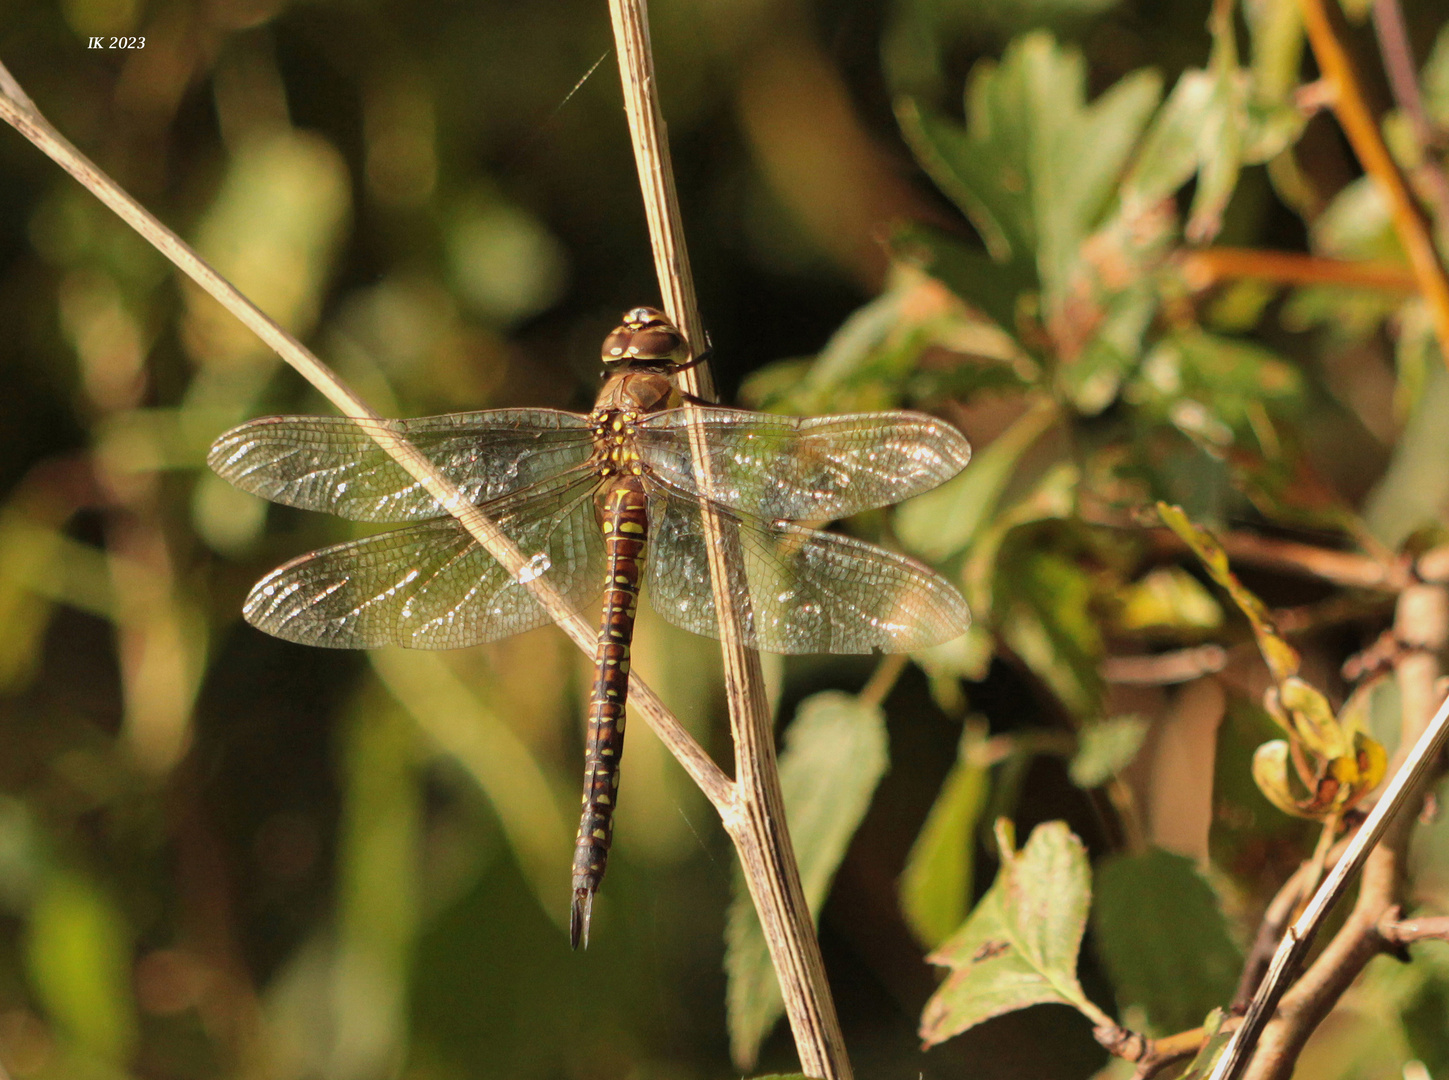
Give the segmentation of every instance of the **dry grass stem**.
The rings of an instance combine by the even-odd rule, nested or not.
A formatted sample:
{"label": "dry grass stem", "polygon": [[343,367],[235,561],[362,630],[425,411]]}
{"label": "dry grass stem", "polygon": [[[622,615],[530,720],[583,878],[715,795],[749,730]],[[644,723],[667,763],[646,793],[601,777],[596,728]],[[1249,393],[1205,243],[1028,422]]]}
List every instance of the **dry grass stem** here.
{"label": "dry grass stem", "polygon": [[[726,690],[735,750],[736,780],[730,805],[721,811],[723,824],[735,844],[779,981],[802,1069],[809,1075],[830,1080],[849,1080],[852,1074],[786,824],[775,753],[773,726],[758,656],[744,645],[739,631],[742,621],[731,585],[743,572],[743,559],[736,543],[707,502],[701,514],[721,639]],[[626,107],[664,305],[697,351],[704,345],[654,74],[644,0],[609,0]],[[683,373],[682,389],[696,397],[709,396],[706,374],[700,365]],[[695,469],[707,489],[710,470],[700,430],[691,435]]]}

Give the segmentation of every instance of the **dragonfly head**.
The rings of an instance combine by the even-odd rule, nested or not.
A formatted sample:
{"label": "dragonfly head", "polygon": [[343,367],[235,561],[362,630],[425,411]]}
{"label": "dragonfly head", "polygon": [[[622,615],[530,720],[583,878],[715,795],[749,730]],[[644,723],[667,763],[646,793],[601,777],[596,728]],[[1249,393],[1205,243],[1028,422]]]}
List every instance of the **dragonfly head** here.
{"label": "dragonfly head", "polygon": [[622,323],[605,338],[601,352],[601,359],[607,369],[614,370],[625,368],[639,370],[669,372],[688,363],[690,356],[690,349],[682,334],[662,312],[648,307],[638,307],[625,312]]}

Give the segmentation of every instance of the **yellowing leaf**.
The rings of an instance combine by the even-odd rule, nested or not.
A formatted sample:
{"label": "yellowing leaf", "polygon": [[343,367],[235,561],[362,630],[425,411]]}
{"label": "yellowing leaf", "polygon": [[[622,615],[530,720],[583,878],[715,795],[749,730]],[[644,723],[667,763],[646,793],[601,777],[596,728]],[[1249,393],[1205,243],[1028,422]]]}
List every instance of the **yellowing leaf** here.
{"label": "yellowing leaf", "polygon": [[1158,502],[1157,509],[1162,520],[1198,557],[1215,581],[1227,592],[1251,623],[1260,650],[1275,680],[1279,682],[1297,673],[1300,662],[1298,652],[1279,635],[1267,609],[1260,599],[1243,585],[1231,571],[1226,553],[1217,540],[1190,520],[1180,507]]}
{"label": "yellowing leaf", "polygon": [[1084,847],[1063,822],[1049,822],[1036,827],[1022,852],[1014,852],[1005,821],[996,828],[1003,863],[996,879],[961,930],[927,959],[952,971],[925,1007],[919,1034],[927,1046],[938,1044],[988,1019],[1036,1004],[1059,1003],[1075,1007],[1098,1024],[1107,1019],[1086,997],[1076,978],[1076,963],[1090,903],[1090,871]]}

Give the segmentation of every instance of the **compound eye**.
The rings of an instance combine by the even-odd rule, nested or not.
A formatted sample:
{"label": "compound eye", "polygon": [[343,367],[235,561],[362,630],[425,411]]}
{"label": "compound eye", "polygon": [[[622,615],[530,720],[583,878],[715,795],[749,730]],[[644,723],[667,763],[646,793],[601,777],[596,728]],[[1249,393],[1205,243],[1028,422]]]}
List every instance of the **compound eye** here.
{"label": "compound eye", "polygon": [[606,337],[601,350],[601,361],[609,368],[632,365],[644,368],[673,367],[684,363],[688,358],[688,348],[681,333],[660,313],[650,308],[639,308],[626,313],[624,322]]}

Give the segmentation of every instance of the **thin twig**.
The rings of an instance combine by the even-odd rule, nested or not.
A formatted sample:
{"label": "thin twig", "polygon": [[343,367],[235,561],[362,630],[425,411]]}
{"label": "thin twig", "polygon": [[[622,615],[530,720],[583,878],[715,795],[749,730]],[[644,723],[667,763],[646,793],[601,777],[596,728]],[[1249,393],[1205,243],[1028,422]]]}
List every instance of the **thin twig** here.
{"label": "thin twig", "polygon": [[1299,0],[1307,35],[1322,76],[1332,88],[1332,106],[1343,130],[1366,172],[1373,177],[1387,200],[1396,233],[1406,253],[1429,310],[1444,362],[1449,365],[1449,276],[1436,248],[1429,223],[1384,142],[1378,123],[1366,103],[1346,48],[1336,33],[1326,0]]}
{"label": "thin twig", "polygon": [[[1234,563],[1243,562],[1259,567],[1309,575],[1342,587],[1397,593],[1409,585],[1412,579],[1406,564],[1398,561],[1387,561],[1354,552],[1336,550],[1239,531],[1218,534],[1224,549]],[[1157,551],[1174,554],[1187,551],[1186,545],[1166,528],[1154,528],[1147,534]]]}
{"label": "thin twig", "polygon": [[1406,920],[1390,919],[1382,920],[1377,928],[1380,935],[1389,946],[1402,948],[1412,943],[1431,940],[1449,942],[1449,916],[1439,916]]}
{"label": "thin twig", "polygon": [[1101,675],[1107,682],[1125,685],[1171,685],[1190,681],[1222,670],[1226,665],[1228,658],[1227,650],[1216,644],[1207,644],[1155,654],[1107,656],[1101,663]]}
{"label": "thin twig", "polygon": [[1229,279],[1252,279],[1287,285],[1329,285],[1407,293],[1418,291],[1417,279],[1409,268],[1397,263],[1385,261],[1349,261],[1305,254],[1230,247],[1211,247],[1185,250],[1177,261],[1180,271],[1189,288],[1199,292]]}
{"label": "thin twig", "polygon": [[[1277,892],[1265,911],[1244,965],[1237,991],[1229,1008],[1231,1014],[1240,1016],[1246,1012],[1265,973],[1282,933],[1299,907],[1309,881],[1317,876],[1311,861],[1305,860]],[[1332,867],[1348,847],[1349,838],[1342,838],[1329,853],[1325,865]]]}
{"label": "thin twig", "polygon": [[1396,102],[1408,121],[1410,129],[1418,145],[1420,161],[1417,171],[1433,202],[1442,239],[1449,236],[1449,179],[1439,162],[1436,135],[1425,109],[1414,58],[1399,0],[1375,0],[1372,11],[1375,31],[1389,84]]}
{"label": "thin twig", "polygon": [[[724,827],[735,844],[777,976],[803,1072],[823,1080],[850,1080],[852,1073],[787,828],[775,754],[773,727],[758,655],[745,646],[740,630],[743,615],[734,597],[749,594],[730,585],[743,581],[743,558],[736,538],[728,532],[710,503],[704,501],[701,517],[720,632],[726,691],[735,749],[736,780],[730,805],[720,810]],[[664,306],[697,351],[704,345],[654,74],[645,0],[609,0],[626,108]],[[690,429],[695,469],[707,487],[709,480],[708,456],[701,429]],[[683,389],[697,398],[708,395],[703,364],[683,372]]]}
{"label": "thin twig", "polygon": [[[1201,1027],[1154,1038],[1114,1024],[1096,1027],[1093,1033],[1096,1041],[1115,1057],[1136,1065],[1132,1080],[1150,1080],[1164,1070],[1197,1054],[1209,1037],[1208,1028]],[[1217,1031],[1226,1033],[1232,1030],[1239,1022],[1237,1017],[1227,1017]]]}
{"label": "thin twig", "polygon": [[[473,537],[527,587],[554,620],[591,657],[596,650],[596,632],[570,608],[546,577],[524,573],[528,559],[422,453],[380,425],[366,423],[380,418],[310,351],[268,317],[66,140],[47,122],[0,64],[0,116],[52,158],[242,322],[334,404],[343,415],[356,418],[364,430],[466,528]],[[731,801],[731,782],[646,684],[631,674],[631,700],[708,798],[722,813]]]}
{"label": "thin twig", "polygon": [[[1401,595],[1395,626],[1402,638],[1420,646],[1405,662],[1411,670],[1399,669],[1403,707],[1403,746],[1411,746],[1367,818],[1297,920],[1288,928],[1246,1013],[1242,1027],[1234,1035],[1212,1075],[1212,1080],[1235,1080],[1251,1063],[1254,1080],[1276,1080],[1290,1075],[1302,1045],[1365,964],[1386,947],[1376,929],[1385,912],[1396,900],[1409,824],[1402,811],[1418,802],[1427,780],[1439,770],[1439,754],[1449,740],[1449,696],[1444,699],[1430,721],[1422,727],[1421,691],[1434,686],[1436,670],[1433,654],[1446,645],[1446,597],[1441,586],[1418,585]],[[1366,869],[1357,901],[1345,925],[1291,992],[1284,992],[1304,960],[1323,921],[1361,868]],[[1281,999],[1283,1008],[1269,1035],[1263,1034]],[[1378,846],[1392,825],[1391,838]]]}

